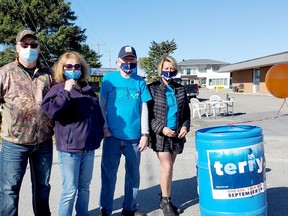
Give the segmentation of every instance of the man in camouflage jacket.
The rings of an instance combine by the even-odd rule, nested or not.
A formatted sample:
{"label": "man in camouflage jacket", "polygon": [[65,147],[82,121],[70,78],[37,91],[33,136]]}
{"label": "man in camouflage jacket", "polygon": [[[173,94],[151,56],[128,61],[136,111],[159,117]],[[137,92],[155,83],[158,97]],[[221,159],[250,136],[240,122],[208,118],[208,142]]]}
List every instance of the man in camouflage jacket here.
{"label": "man in camouflage jacket", "polygon": [[3,109],[2,114],[1,134],[2,140],[2,148],[0,158],[0,216],[18,215],[18,205],[20,188],[29,160],[32,185],[33,203],[33,208],[34,214],[43,216],[50,215],[49,202],[50,185],[49,183],[52,164],[52,149],[53,123],[41,110],[41,103],[43,98],[50,88],[52,84],[51,73],[50,69],[43,66],[38,59],[38,54],[40,50],[36,35],[31,30],[24,30],[18,33],[16,40],[16,50],[19,56],[15,61],[0,68],[0,98]]}

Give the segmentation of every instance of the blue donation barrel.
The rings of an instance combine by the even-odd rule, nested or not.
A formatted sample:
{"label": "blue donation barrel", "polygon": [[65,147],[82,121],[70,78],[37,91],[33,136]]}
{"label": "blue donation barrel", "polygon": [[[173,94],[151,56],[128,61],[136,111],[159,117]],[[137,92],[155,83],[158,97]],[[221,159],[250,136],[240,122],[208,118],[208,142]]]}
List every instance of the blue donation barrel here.
{"label": "blue donation barrel", "polygon": [[256,126],[242,125],[224,126],[205,128],[196,131],[197,170],[199,201],[201,216],[215,216],[219,215],[232,216],[254,216],[267,215],[267,201],[266,186],[265,163],[262,129]]}

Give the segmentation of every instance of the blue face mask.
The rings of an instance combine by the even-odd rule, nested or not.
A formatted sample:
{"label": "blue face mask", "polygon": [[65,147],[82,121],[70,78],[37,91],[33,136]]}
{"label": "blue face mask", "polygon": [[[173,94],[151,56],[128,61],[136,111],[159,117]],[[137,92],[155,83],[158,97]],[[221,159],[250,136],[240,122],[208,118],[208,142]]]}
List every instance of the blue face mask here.
{"label": "blue face mask", "polygon": [[64,75],[68,81],[70,79],[77,80],[79,79],[82,73],[81,70],[75,70],[67,71],[69,70],[64,70]]}
{"label": "blue face mask", "polygon": [[38,56],[38,51],[37,49],[25,48],[21,48],[19,55],[21,59],[23,59],[25,62],[30,63],[31,63],[37,60]]}
{"label": "blue face mask", "polygon": [[137,63],[122,63],[120,67],[125,73],[129,74],[133,73],[137,74]]}
{"label": "blue face mask", "polygon": [[162,71],[161,76],[162,77],[167,81],[169,82],[177,75],[177,71]]}

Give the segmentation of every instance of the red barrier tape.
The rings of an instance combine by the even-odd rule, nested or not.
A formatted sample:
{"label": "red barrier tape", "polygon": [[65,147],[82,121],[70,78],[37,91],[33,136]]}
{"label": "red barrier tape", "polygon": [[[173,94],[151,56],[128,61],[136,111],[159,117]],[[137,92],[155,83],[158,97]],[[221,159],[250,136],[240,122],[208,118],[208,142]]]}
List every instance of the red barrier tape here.
{"label": "red barrier tape", "polygon": [[284,105],[285,104],[286,104],[288,108],[288,102],[287,104],[286,98],[285,98],[281,106],[278,111],[278,115],[273,117],[269,117],[261,119],[255,120],[251,120],[239,122],[236,122],[228,124],[228,126],[232,127],[233,125],[237,124],[241,124],[255,122],[263,121],[267,120],[271,120],[276,119],[282,117],[288,116],[288,114],[279,115],[280,112]]}

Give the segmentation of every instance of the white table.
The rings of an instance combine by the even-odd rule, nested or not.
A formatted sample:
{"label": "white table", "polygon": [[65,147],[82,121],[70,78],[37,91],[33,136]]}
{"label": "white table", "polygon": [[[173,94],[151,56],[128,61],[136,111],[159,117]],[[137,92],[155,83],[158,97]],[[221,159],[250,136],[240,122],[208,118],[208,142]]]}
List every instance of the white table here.
{"label": "white table", "polygon": [[[208,108],[208,114],[209,116],[214,115],[214,112],[212,115],[211,110],[211,108],[216,105],[216,104],[220,102],[225,104],[226,108],[226,114],[224,110],[224,115],[228,115],[230,111],[230,112],[233,117],[234,111],[234,101],[235,103],[234,99],[230,98],[230,100],[226,100],[226,99],[219,101],[213,101],[207,100],[209,101],[204,101]],[[215,112],[215,117],[216,117],[216,113]],[[232,109],[230,110],[228,109]]]}
{"label": "white table", "polygon": [[[209,101],[204,101],[204,102],[207,106],[205,107],[208,107],[208,114],[211,118],[212,113],[211,115],[211,107],[216,106],[214,105],[218,103],[218,101],[213,101],[207,100]],[[216,118],[216,114],[215,112],[215,116]]]}

